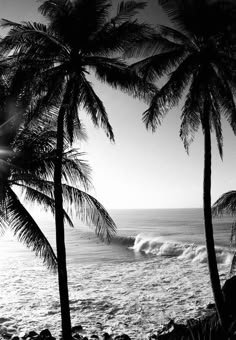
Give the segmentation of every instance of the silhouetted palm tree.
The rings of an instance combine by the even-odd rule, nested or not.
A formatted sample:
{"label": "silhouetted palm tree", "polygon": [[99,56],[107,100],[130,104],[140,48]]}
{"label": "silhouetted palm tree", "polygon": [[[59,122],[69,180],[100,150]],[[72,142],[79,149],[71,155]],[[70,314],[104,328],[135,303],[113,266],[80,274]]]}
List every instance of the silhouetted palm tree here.
{"label": "silhouetted palm tree", "polygon": [[[54,168],[54,160],[56,156],[56,131],[51,127],[45,126],[45,122],[38,121],[33,124],[29,124],[26,128],[19,128],[17,134],[6,152],[6,148],[4,148],[4,154],[7,158],[1,160],[1,169],[0,176],[2,192],[5,194],[1,196],[1,227],[7,227],[11,228],[21,241],[25,242],[30,247],[47,262],[49,266],[55,268],[57,261],[52,249],[46,238],[43,234],[30,214],[18,198],[19,194],[19,190],[14,190],[14,188],[22,189],[23,197],[26,202],[38,204],[55,214],[54,186],[53,182]],[[86,190],[91,186],[90,179],[90,167],[81,158],[83,154],[79,153],[77,149],[73,149],[69,148],[69,141],[64,138],[64,145],[67,147],[62,156],[62,161],[63,197],[65,201],[65,209],[69,211],[73,208],[74,215],[79,217],[84,223],[94,227],[97,235],[102,239],[108,239],[115,233],[115,226],[113,221],[100,203],[93,197],[84,191],[77,188],[82,186]],[[63,209],[63,218],[70,226],[74,225],[68,213]]]}
{"label": "silhouetted palm tree", "polygon": [[[67,281],[66,256],[64,237],[64,225],[62,216],[63,206],[62,196],[63,188],[61,180],[63,146],[63,135],[66,131],[72,143],[81,124],[78,114],[78,108],[84,109],[90,116],[95,126],[102,126],[110,140],[114,140],[112,128],[109,122],[105,108],[87,77],[90,71],[94,72],[98,79],[135,96],[142,97],[151,89],[131,71],[127,70],[126,65],[118,56],[129,48],[132,42],[152,37],[152,30],[145,24],[140,25],[133,18],[137,11],[144,8],[145,3],[132,1],[122,2],[118,5],[117,13],[113,18],[109,14],[111,7],[111,1],[105,0],[85,1],[47,0],[40,7],[40,11],[49,21],[48,25],[37,23],[15,23],[5,20],[3,25],[11,28],[8,34],[1,45],[2,52],[11,54],[12,61],[17,55],[18,61],[18,66],[25,82],[25,88],[22,87],[23,94],[33,97],[36,101],[34,112],[50,111],[52,107],[57,108],[57,155],[55,162],[54,184],[56,211],[56,240],[57,248],[59,287],[61,304],[63,339],[71,339],[71,327]],[[38,101],[37,94],[47,93]]]}
{"label": "silhouetted palm tree", "polygon": [[[40,177],[36,174],[30,175],[28,164],[24,164],[23,159],[25,159],[25,152],[21,149],[20,153],[9,145],[4,145],[0,145],[0,227],[1,231],[5,231],[6,228],[10,228],[18,238],[23,243],[34,251],[37,256],[40,256],[49,268],[55,269],[57,265],[57,260],[53,250],[50,244],[38,225],[31,215],[29,211],[20,200],[19,193],[14,191],[15,186],[19,186],[28,190],[34,190],[35,195],[34,199],[42,206],[47,208],[49,207],[53,210],[55,205],[54,200],[46,195],[43,191],[33,187],[42,185]],[[0,135],[3,131],[5,138],[11,121],[8,121],[0,125]],[[45,176],[47,176],[47,169],[45,169]],[[27,155],[28,161],[30,156],[28,153]],[[65,215],[68,219],[70,221],[69,217]]]}
{"label": "silhouetted palm tree", "polygon": [[182,110],[180,135],[187,150],[200,126],[202,127],[204,138],[204,177],[203,198],[206,242],[211,283],[218,313],[223,327],[226,328],[226,317],[215,253],[211,209],[211,131],[215,131],[217,141],[220,154],[222,157],[222,143],[221,114],[225,117],[236,135],[236,108],[234,100],[234,95],[236,87],[235,74],[236,61],[231,49],[232,45],[230,38],[230,25],[233,9],[231,2],[214,2],[210,4],[205,0],[158,0],[171,21],[172,27],[157,25],[157,34],[152,44],[148,41],[141,48],[135,42],[133,48],[129,50],[128,56],[149,56],[143,60],[134,64],[131,68],[152,82],[162,78],[164,83],[153,98],[150,106],[143,116],[143,120],[147,127],[155,131],[168,111],[179,104],[180,100],[185,100]]}

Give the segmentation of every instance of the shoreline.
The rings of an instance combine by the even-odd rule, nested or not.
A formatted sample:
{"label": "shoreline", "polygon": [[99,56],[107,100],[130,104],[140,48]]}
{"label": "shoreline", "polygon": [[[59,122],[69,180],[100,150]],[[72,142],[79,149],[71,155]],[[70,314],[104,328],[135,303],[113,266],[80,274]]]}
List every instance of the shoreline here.
{"label": "shoreline", "polygon": [[[189,327],[194,333],[194,329],[198,330],[202,323],[207,322],[217,322],[216,312],[215,311],[214,304],[210,304],[204,315],[198,318],[194,319],[189,319],[182,323],[178,323],[171,319],[168,323],[164,325],[160,325],[159,329],[153,331],[148,334],[147,333],[145,337],[139,338],[145,340],[157,340],[166,339],[166,340],[174,335],[181,336],[181,339],[185,339],[185,335],[189,334]],[[72,335],[73,339],[78,340],[134,340],[138,337],[129,336],[131,335],[122,332],[113,334],[114,333],[102,332],[102,333],[91,331],[86,330],[82,325],[72,326]],[[49,329],[44,329],[39,332],[32,330],[26,333],[12,334],[11,332],[7,332],[0,334],[0,340],[62,340],[61,331],[58,338],[53,335]]]}

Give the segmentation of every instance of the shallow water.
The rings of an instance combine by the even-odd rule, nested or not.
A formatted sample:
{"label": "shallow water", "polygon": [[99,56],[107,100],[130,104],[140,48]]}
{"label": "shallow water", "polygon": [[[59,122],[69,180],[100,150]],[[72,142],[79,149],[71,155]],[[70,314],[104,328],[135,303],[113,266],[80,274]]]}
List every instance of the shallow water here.
{"label": "shallow water", "polygon": [[[90,333],[100,334],[105,331],[115,334],[124,332],[140,340],[171,318],[181,322],[188,318],[200,316],[207,304],[212,301],[204,242],[201,210],[195,209],[182,210],[118,211],[110,211],[118,227],[118,237],[112,244],[106,245],[97,240],[93,233],[77,222],[77,228],[66,230],[68,262],[68,273],[72,321],[73,325],[81,324]],[[47,326],[55,336],[59,336],[60,322],[59,314],[60,310],[57,283],[57,275],[47,270],[40,259],[36,259],[32,253],[8,234],[0,239],[0,332],[6,331],[16,333],[32,330],[41,330]],[[232,253],[228,247],[232,218],[215,220],[216,238],[218,246],[217,253],[219,268],[223,283],[229,270]],[[41,226],[54,246],[55,242],[53,222],[52,218],[46,218],[41,216]]]}

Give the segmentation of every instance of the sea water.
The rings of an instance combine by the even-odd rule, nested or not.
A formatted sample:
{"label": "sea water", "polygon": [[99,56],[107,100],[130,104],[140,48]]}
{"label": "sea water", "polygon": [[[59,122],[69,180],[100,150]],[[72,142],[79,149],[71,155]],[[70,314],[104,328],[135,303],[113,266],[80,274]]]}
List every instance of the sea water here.
{"label": "sea water", "polygon": [[[202,209],[166,209],[164,210],[111,210],[110,214],[117,225],[117,236],[109,246],[99,241],[92,231],[76,220],[74,229],[66,227],[66,240],[68,271],[68,279],[72,325],[82,325],[86,334],[101,334],[105,332],[112,334],[126,333],[135,339],[144,339],[172,317],[176,322],[201,316],[208,303],[213,302],[210,285],[204,236]],[[57,279],[57,275],[46,268],[41,259],[35,258],[34,254],[22,245],[10,233],[0,237],[0,333],[8,332],[16,334],[22,334],[30,330],[40,331],[44,328],[49,328],[54,336],[60,337],[60,309]],[[234,250],[229,247],[230,234],[233,217],[214,218],[214,228],[218,266],[222,283],[227,279]],[[55,249],[55,230],[53,218],[36,212],[35,217]]]}

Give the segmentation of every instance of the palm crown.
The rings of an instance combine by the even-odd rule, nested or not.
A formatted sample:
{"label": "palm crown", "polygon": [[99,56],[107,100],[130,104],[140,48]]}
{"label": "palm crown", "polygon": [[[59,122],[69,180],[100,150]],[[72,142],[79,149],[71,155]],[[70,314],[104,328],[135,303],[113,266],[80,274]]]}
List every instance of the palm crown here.
{"label": "palm crown", "polygon": [[[53,178],[56,138],[56,132],[45,127],[37,122],[37,124],[32,124],[25,128],[19,128],[18,132],[11,145],[12,152],[8,155],[8,159],[1,159],[1,192],[5,194],[1,196],[1,202],[0,225],[2,229],[8,228],[12,229],[15,235],[38,255],[42,257],[49,267],[55,268],[57,263],[56,257],[52,248],[38,225],[21,201],[19,197],[19,190],[13,190],[18,187],[23,190],[25,202],[38,204],[55,214],[55,207],[53,187]],[[115,224],[101,204],[96,199],[77,187],[83,187],[87,190],[91,185],[89,177],[90,169],[86,162],[81,159],[82,155],[78,150],[65,148],[62,161],[63,195],[67,212],[64,209],[64,219],[71,226],[73,226],[73,222],[68,214],[73,206],[76,215],[85,223],[95,227],[96,232],[100,238],[109,240],[115,231]],[[65,139],[65,146],[69,146],[69,141]]]}
{"label": "palm crown", "polygon": [[[66,129],[72,142],[77,128],[81,128],[78,114],[78,108],[83,109],[90,115],[93,122],[96,126],[102,126],[110,139],[115,139],[103,103],[96,94],[91,83],[87,78],[90,71],[94,72],[98,79],[135,96],[148,99],[154,88],[152,84],[145,84],[133,71],[128,71],[125,62],[117,56],[128,50],[132,43],[151,37],[153,33],[152,29],[146,24],[139,24],[132,18],[138,10],[145,6],[144,2],[137,3],[133,1],[121,2],[114,17],[110,17],[109,13],[111,5],[110,1],[105,0],[87,1],[73,1],[47,0],[39,8],[41,12],[50,22],[46,25],[39,23],[16,23],[6,20],[2,20],[2,25],[10,28],[8,34],[3,40],[1,44],[2,53],[11,53],[11,63],[15,66],[18,59],[16,77],[17,81],[21,77],[21,98],[28,98],[32,106],[32,97],[37,103],[37,110],[33,111],[42,114],[42,111],[47,110],[52,106],[63,105]],[[39,101],[40,93],[44,98]],[[34,75],[35,82],[31,82]]]}
{"label": "palm crown", "polygon": [[204,115],[210,115],[211,128],[215,130],[219,149],[222,157],[222,142],[221,113],[225,116],[236,134],[236,109],[234,100],[235,76],[235,61],[233,57],[233,46],[227,38],[227,31],[226,18],[230,24],[229,11],[222,11],[222,3],[217,3],[209,7],[206,1],[181,1],[161,0],[159,2],[168,15],[172,23],[173,27],[157,25],[157,33],[151,44],[149,40],[142,50],[134,43],[133,53],[150,53],[151,56],[131,66],[135,70],[151,82],[165,76],[166,82],[153,98],[150,106],[142,116],[146,126],[154,131],[168,110],[179,104],[180,99],[184,97],[184,104],[182,110],[180,135],[187,149],[200,125],[204,128]]}

